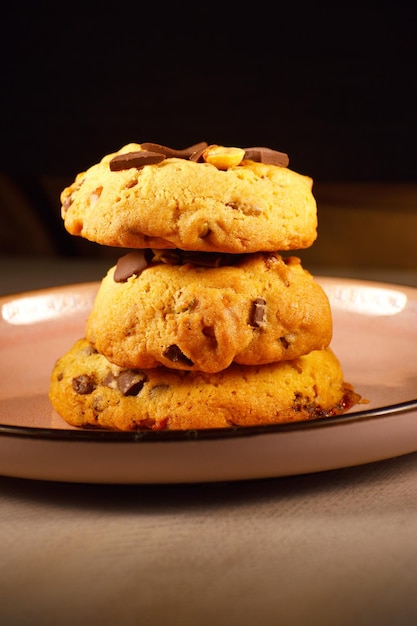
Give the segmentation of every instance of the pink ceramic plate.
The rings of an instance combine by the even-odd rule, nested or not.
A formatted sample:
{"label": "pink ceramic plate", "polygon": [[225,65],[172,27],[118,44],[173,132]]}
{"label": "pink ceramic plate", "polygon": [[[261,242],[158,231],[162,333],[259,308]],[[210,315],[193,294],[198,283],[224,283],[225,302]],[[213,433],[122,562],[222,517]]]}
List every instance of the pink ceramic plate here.
{"label": "pink ceramic plate", "polygon": [[0,474],[35,479],[105,483],[171,483],[252,479],[321,471],[367,463],[417,451],[417,401],[413,401],[417,396],[417,289],[384,283],[317,277],[328,294],[333,309],[334,331],[332,347],[342,363],[346,378],[369,403],[359,405],[342,417],[270,427],[222,430],[148,433],[144,432],[120,433],[72,429],[50,407],[47,395],[51,370],[56,359],[69,349],[73,342],[84,334],[84,325],[99,283],[75,285],[4,297],[0,301]]}

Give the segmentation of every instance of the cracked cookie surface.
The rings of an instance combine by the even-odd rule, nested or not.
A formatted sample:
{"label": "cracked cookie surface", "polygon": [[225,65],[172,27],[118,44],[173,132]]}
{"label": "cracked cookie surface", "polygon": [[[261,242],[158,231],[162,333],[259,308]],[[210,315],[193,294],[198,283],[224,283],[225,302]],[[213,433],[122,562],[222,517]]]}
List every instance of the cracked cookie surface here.
{"label": "cracked cookie surface", "polygon": [[268,425],[331,416],[346,412],[358,399],[351,386],[343,381],[343,374],[338,360],[330,349],[316,351],[288,362],[258,366],[245,366],[233,365],[217,374],[178,371],[162,367],[145,370],[128,370],[112,364],[102,355],[96,352],[85,339],[80,339],[56,363],[52,372],[49,396],[53,407],[62,418],[73,426],[127,431],[139,429],[174,430],[221,428],[240,426]]}
{"label": "cracked cookie surface", "polygon": [[303,249],[312,245],[317,235],[317,207],[312,191],[312,179],[282,166],[245,159],[238,165],[220,169],[210,162],[197,162],[181,158],[171,157],[139,167],[122,165],[127,169],[110,169],[111,162],[124,156],[144,152],[139,144],[132,143],[121,148],[118,152],[107,155],[98,163],[78,175],[72,185],[63,190],[61,196],[62,208],[61,212],[65,227],[69,233],[108,246],[130,248],[179,248],[186,250],[244,253],[248,252]]}
{"label": "cracked cookie surface", "polygon": [[[170,368],[214,373],[225,369],[233,362],[246,365],[256,365],[293,359],[310,351],[327,348],[332,336],[332,317],[329,301],[323,289],[303,267],[297,257],[282,258],[278,253],[260,253],[240,256],[230,255],[186,254],[177,250],[156,253],[155,260],[147,260],[145,251],[130,253],[122,257],[102,281],[86,325],[86,337],[93,346],[115,364],[129,368],[150,368],[162,365]],[[161,261],[166,256],[169,263]]]}

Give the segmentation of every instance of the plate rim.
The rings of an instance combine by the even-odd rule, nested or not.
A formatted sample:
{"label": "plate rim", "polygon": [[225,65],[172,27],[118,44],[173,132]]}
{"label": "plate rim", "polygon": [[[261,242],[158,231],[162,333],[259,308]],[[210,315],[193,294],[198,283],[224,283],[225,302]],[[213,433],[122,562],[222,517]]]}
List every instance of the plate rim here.
{"label": "plate rim", "polygon": [[341,415],[275,424],[224,428],[174,430],[156,431],[139,429],[131,431],[115,431],[100,429],[82,429],[50,428],[10,425],[0,423],[0,437],[20,437],[44,440],[60,440],[77,442],[81,441],[95,443],[162,443],[176,441],[201,441],[249,437],[276,434],[282,432],[301,431],[313,429],[327,428],[333,426],[350,425],[354,423],[390,417],[395,414],[410,413],[417,410],[417,398],[395,404],[352,412],[347,412]]}
{"label": "plate rim", "polygon": [[[132,431],[114,431],[101,429],[51,428],[11,425],[0,422],[0,437],[7,437],[56,441],[103,443],[166,443],[174,441],[200,441],[243,438],[289,432],[325,428],[384,418],[399,413],[408,413],[417,410],[417,398],[408,400],[396,404],[359,410],[350,410],[340,415],[267,425],[243,426],[233,426],[226,428],[197,429],[161,431],[143,430],[139,429]],[[55,293],[89,291],[98,290],[101,280],[94,280],[46,287],[0,296],[0,307],[11,300],[49,295]],[[341,284],[372,288],[401,289],[410,294],[417,300],[417,287],[372,279],[343,276],[314,275],[314,279],[319,283],[329,281]]]}

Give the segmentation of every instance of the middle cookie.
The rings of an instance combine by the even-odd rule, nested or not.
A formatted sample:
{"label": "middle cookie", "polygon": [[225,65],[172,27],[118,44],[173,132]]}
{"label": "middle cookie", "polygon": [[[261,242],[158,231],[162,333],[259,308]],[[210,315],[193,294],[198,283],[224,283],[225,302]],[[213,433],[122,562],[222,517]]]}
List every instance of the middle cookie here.
{"label": "middle cookie", "polygon": [[233,362],[244,365],[258,365],[292,359],[328,347],[332,336],[332,317],[329,301],[324,291],[296,257],[283,258],[277,253],[261,253],[242,255],[207,253],[189,253],[176,250],[131,252],[121,258],[116,266],[110,269],[102,281],[86,326],[86,337],[96,350],[122,368],[151,368],[163,365],[169,368],[214,373],[224,370]]}

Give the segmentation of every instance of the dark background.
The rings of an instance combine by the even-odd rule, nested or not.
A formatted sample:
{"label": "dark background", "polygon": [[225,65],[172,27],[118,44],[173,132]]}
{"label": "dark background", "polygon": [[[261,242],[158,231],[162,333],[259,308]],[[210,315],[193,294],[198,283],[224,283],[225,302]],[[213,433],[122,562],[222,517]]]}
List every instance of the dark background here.
{"label": "dark background", "polygon": [[126,143],[152,141],[179,148],[201,141],[242,147],[264,145],[289,153],[291,168],[314,177],[314,181],[417,181],[416,27],[413,7],[405,3],[340,4],[334,3],[254,3],[249,4],[233,3],[137,3],[124,2],[78,3],[41,2],[8,4],[1,19],[1,85],[2,99],[0,172],[13,180],[48,219],[59,210],[58,191],[38,182],[55,180],[57,186],[72,182],[75,174]]}
{"label": "dark background", "polygon": [[2,22],[2,90],[3,96],[1,168],[71,176],[128,141],[153,141],[180,147],[202,140],[227,145],[265,145],[289,152],[292,166],[323,180],[336,179],[373,180],[377,179],[416,180],[416,134],[416,25],[413,8],[399,3],[376,3],[369,6],[311,3],[286,5],[256,2],[251,4],[229,3],[146,3],[103,2],[80,5],[65,3],[8,3]]}

